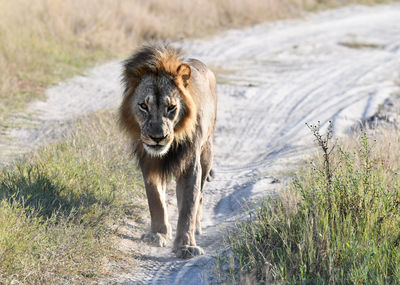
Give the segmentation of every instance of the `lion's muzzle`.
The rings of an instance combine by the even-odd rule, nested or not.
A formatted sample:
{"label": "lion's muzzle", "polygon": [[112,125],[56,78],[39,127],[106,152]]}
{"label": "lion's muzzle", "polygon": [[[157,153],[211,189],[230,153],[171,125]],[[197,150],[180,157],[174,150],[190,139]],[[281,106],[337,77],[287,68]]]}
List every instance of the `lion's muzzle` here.
{"label": "lion's muzzle", "polygon": [[149,144],[143,143],[144,148],[147,153],[151,156],[156,157],[161,157],[165,155],[169,150],[170,146],[170,143],[162,144]]}
{"label": "lion's muzzle", "polygon": [[145,151],[151,156],[156,157],[160,157],[166,154],[168,151],[170,147],[171,143],[170,138],[168,135],[156,136],[152,135],[148,135],[146,138],[142,137],[142,140]]}
{"label": "lion's muzzle", "polygon": [[158,144],[162,141],[166,139],[168,136],[169,135],[161,136],[150,136],[152,135],[148,136],[156,143]]}

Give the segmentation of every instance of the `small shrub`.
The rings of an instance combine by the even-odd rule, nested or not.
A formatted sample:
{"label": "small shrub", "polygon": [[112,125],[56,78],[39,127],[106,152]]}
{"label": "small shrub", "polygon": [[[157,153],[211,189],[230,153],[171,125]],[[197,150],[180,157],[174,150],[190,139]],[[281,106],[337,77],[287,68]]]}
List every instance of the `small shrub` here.
{"label": "small shrub", "polygon": [[322,284],[400,284],[400,179],[398,175],[399,162],[394,159],[388,164],[387,154],[396,155],[399,145],[399,133],[391,133],[392,143],[388,141],[378,142],[386,145],[385,153],[375,151],[375,146],[364,132],[356,143],[352,142],[350,147],[346,148],[342,144],[336,146],[335,151],[330,145],[331,135],[321,136],[318,125],[310,127],[322,152],[322,156],[318,156],[295,177],[288,190],[280,195],[278,199],[269,197],[262,206],[250,215],[249,221],[238,223],[236,230],[241,233],[228,235],[227,242],[230,246],[233,257],[230,283],[237,283],[244,276],[254,276],[259,283]]}

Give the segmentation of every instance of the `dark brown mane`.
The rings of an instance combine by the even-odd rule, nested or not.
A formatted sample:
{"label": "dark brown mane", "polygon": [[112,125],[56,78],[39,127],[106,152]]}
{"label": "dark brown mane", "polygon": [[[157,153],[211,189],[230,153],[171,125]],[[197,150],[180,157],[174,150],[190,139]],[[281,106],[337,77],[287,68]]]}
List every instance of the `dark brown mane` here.
{"label": "dark brown mane", "polygon": [[183,62],[183,55],[180,49],[174,48],[168,45],[147,45],[149,46],[144,46],[140,49],[131,57],[124,61],[124,75],[123,82],[125,86],[125,93],[131,88],[136,88],[142,78],[149,73],[159,75],[165,73],[170,75],[175,78],[178,74],[177,73],[178,68]]}
{"label": "dark brown mane", "polygon": [[[217,90],[215,75],[205,64],[198,60],[192,59],[184,60],[180,50],[167,45],[153,45],[140,48],[134,55],[124,62],[123,82],[125,87],[123,100],[119,112],[121,126],[131,137],[132,149],[142,172],[151,219],[151,231],[143,235],[142,239],[158,246],[165,246],[173,230],[168,220],[167,203],[165,193],[169,176],[175,176],[179,214],[173,250],[178,258],[187,258],[204,254],[204,250],[196,244],[195,235],[201,233],[203,194],[203,187],[210,174],[213,157],[213,140],[217,111]],[[167,111],[172,107],[173,112]]]}
{"label": "dark brown mane", "polygon": [[[182,97],[183,109],[183,115],[180,121],[176,126],[174,130],[175,140],[174,144],[176,149],[182,150],[180,145],[186,145],[193,140],[193,136],[195,132],[197,120],[197,108],[190,92],[191,88],[190,83],[190,79],[186,81],[180,74],[181,66],[189,66],[184,63],[183,55],[180,49],[174,48],[168,45],[154,45],[150,46],[145,46],[141,48],[131,57],[124,61],[123,65],[124,69],[123,77],[124,91],[124,97],[120,109],[120,123],[122,128],[133,138],[134,152],[139,161],[147,157],[140,142],[140,127],[136,120],[131,107],[136,88],[144,77],[151,74],[158,76],[166,75],[171,76]],[[163,168],[177,168],[166,162]]]}

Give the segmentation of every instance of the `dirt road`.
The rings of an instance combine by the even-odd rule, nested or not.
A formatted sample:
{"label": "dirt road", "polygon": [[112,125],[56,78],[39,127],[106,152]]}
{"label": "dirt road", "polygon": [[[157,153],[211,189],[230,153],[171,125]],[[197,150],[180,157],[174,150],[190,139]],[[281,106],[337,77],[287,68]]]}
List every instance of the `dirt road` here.
{"label": "dirt road", "polygon": [[[326,126],[329,120],[333,121],[336,133],[343,134],[356,122],[375,113],[380,103],[397,90],[400,77],[400,4],[374,7],[349,7],[310,16],[300,20],[283,21],[242,30],[229,31],[210,40],[192,41],[183,44],[189,55],[198,58],[211,65],[220,73],[218,120],[215,139],[216,153],[214,167],[218,176],[213,182],[206,185],[205,195],[204,235],[197,242],[206,249],[208,255],[188,261],[181,261],[171,257],[170,249],[152,249],[147,252],[149,259],[146,267],[141,269],[139,274],[128,276],[134,284],[139,281],[151,284],[196,284],[207,283],[211,274],[206,270],[212,266],[211,255],[223,248],[220,240],[221,228],[240,213],[241,201],[250,199],[254,201],[279,189],[273,180],[287,165],[305,154],[312,143],[312,138],[304,123],[321,121],[321,125]],[[176,213],[171,210],[171,215],[176,221]]]}
{"label": "dirt road", "polygon": [[[142,243],[138,248],[142,255],[139,267],[132,272],[112,281],[127,284],[205,284],[212,281],[210,270],[213,261],[212,255],[222,249],[221,230],[241,213],[242,200],[256,201],[261,197],[279,190],[279,183],[272,183],[281,172],[308,152],[313,140],[304,123],[320,121],[324,127],[332,119],[337,134],[343,134],[356,122],[375,113],[380,103],[397,90],[400,77],[400,4],[392,4],[384,6],[364,7],[349,7],[308,16],[303,19],[282,21],[240,30],[232,30],[210,39],[177,43],[187,50],[188,55],[201,59],[217,70],[219,82],[219,99],[218,118],[215,141],[215,157],[214,168],[217,174],[216,179],[205,185],[203,233],[197,243],[204,248],[207,255],[185,261],[174,258],[170,248],[155,248]],[[64,122],[99,109],[114,107],[120,103],[121,93],[119,82],[120,66],[118,62],[112,62],[91,71],[86,77],[79,77],[48,90],[48,101],[31,105],[31,111],[40,114],[43,126],[34,132],[20,131],[12,133],[27,143],[42,143],[51,130],[53,122]],[[172,195],[169,199],[169,208],[172,225],[176,225],[177,216],[175,199]]]}

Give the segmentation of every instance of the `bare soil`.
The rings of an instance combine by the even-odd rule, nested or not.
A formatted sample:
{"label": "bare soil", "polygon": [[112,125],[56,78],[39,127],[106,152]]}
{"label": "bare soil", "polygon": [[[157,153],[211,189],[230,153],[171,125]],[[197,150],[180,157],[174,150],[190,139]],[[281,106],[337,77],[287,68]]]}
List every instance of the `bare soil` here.
{"label": "bare soil", "polygon": [[[272,195],[282,187],[286,180],[286,171],[300,160],[309,154],[312,138],[304,123],[320,122],[323,128],[332,120],[337,135],[349,133],[354,125],[375,115],[379,106],[399,90],[398,81],[400,74],[400,4],[369,7],[353,6],[311,15],[299,20],[288,20],[259,25],[251,28],[229,31],[209,39],[174,43],[185,49],[190,57],[198,58],[216,69],[225,70],[219,74],[219,98],[218,119],[215,140],[215,153],[214,168],[217,177],[205,186],[203,233],[198,239],[198,244],[205,249],[206,255],[188,260],[176,259],[171,251],[171,244],[164,248],[153,247],[140,241],[140,236],[149,226],[149,221],[144,221],[143,226],[127,221],[125,235],[121,235],[121,246],[135,252],[137,266],[131,271],[103,283],[140,284],[204,284],[217,282],[212,274],[213,256],[224,250],[222,239],[224,229],[243,214],[246,209],[267,195]],[[7,138],[0,147],[0,154],[4,161],[12,156],[61,137],[68,132],[70,123],[85,114],[107,108],[115,108],[120,104],[122,93],[120,82],[121,66],[119,62],[111,62],[92,70],[85,75],[60,84],[47,91],[47,101],[33,103],[28,111],[36,119],[32,122],[24,116],[15,116],[22,121],[27,120],[35,126],[10,130]],[[177,226],[176,198],[170,190],[168,198],[169,214],[172,225]]]}

